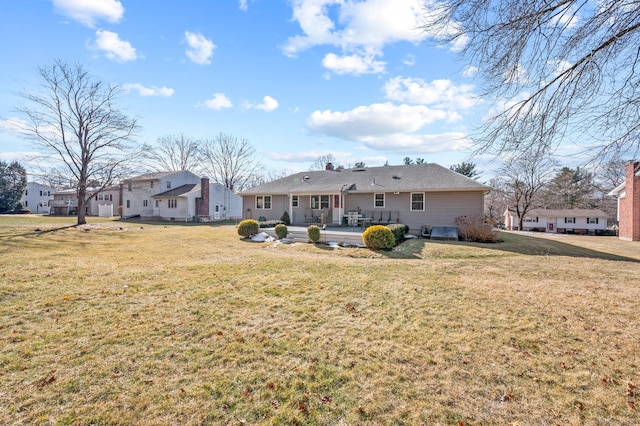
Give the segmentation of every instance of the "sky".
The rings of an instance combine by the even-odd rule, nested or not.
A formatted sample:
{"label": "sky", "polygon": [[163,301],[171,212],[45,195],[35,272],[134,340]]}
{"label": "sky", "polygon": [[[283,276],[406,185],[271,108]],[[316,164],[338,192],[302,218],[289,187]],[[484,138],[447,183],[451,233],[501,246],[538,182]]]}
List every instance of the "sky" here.
{"label": "sky", "polygon": [[120,86],[122,93],[116,102],[127,115],[140,118],[139,143],[155,144],[159,137],[181,134],[194,139],[210,139],[221,133],[250,141],[266,170],[293,172],[307,170],[318,157],[332,154],[338,164],[348,167],[360,162],[373,166],[402,164],[403,157],[420,158],[446,166],[472,159],[480,170],[489,166],[489,160],[470,158],[471,135],[491,106],[478,97],[473,69],[465,65],[456,53],[460,46],[438,44],[422,26],[427,0],[187,0],[183,1],[83,0],[0,0],[0,161],[18,160],[35,149],[15,132],[15,124],[24,119],[15,110],[25,102],[18,94],[41,86],[37,66],[50,66],[55,60],[81,64],[96,79]]}

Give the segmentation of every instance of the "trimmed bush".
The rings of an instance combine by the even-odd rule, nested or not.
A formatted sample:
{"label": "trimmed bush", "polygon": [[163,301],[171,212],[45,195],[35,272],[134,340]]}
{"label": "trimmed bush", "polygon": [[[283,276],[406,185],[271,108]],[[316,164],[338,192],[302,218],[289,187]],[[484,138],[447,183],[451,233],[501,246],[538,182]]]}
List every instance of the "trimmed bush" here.
{"label": "trimmed bush", "polygon": [[393,232],[388,227],[381,225],[374,225],[367,228],[362,235],[363,242],[367,248],[375,250],[389,250],[393,248],[395,244],[395,240]]}
{"label": "trimmed bush", "polygon": [[275,233],[278,238],[278,239],[282,239],[286,237],[288,233],[288,229],[286,225],[284,224],[279,224],[275,226]]}
{"label": "trimmed bush", "polygon": [[257,234],[260,228],[259,223],[255,220],[251,219],[247,219],[240,222],[237,229],[238,235],[245,237],[250,237]]}
{"label": "trimmed bush", "polygon": [[484,222],[483,218],[479,216],[462,216],[455,219],[455,223],[458,229],[459,238],[465,241],[474,242],[496,242],[500,241],[498,234],[493,230],[492,226]]}
{"label": "trimmed bush", "polygon": [[397,245],[403,241],[404,241],[405,237],[406,234],[409,230],[408,226],[403,224],[388,224],[390,225],[385,225],[392,231],[395,241],[395,245]]}
{"label": "trimmed bush", "polygon": [[320,239],[320,228],[316,225],[310,225],[307,230],[308,237],[311,241],[315,243],[319,241]]}
{"label": "trimmed bush", "polygon": [[272,228],[278,225],[278,224],[282,224],[283,222],[279,220],[270,220],[266,221],[260,221],[259,224],[260,228]]}
{"label": "trimmed bush", "polygon": [[285,225],[289,226],[291,223],[289,213],[286,211],[285,210],[280,219],[283,223]]}

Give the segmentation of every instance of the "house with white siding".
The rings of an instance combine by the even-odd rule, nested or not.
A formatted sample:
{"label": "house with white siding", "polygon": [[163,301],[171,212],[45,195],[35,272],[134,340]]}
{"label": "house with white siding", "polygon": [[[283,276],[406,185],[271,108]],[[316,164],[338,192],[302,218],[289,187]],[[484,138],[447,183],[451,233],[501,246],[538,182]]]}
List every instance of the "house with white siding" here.
{"label": "house with white siding", "polygon": [[353,220],[366,225],[375,224],[401,223],[409,226],[412,231],[417,232],[425,225],[432,227],[454,227],[456,218],[463,216],[483,218],[484,196],[491,188],[474,180],[433,163],[346,169],[335,169],[329,162],[325,170],[302,172],[242,191],[240,195],[243,201],[242,212],[244,218],[278,220],[286,210],[293,224],[324,223],[338,225],[346,224]]}
{"label": "house with white siding", "polygon": [[523,223],[523,230],[554,233],[563,233],[600,235],[607,229],[607,223],[608,215],[599,209],[532,209],[524,216]]}
{"label": "house with white siding", "polygon": [[[91,216],[101,216],[110,217],[116,215],[119,198],[119,187],[115,186],[111,186],[103,189],[95,188],[87,188],[87,194],[91,194],[86,204],[86,215]],[[77,189],[73,188],[71,189],[65,189],[52,192],[51,210],[50,215],[73,215],[77,214],[78,204]]]}
{"label": "house with white siding", "polygon": [[209,178],[201,178],[189,171],[181,171],[152,173],[144,174],[124,181],[122,185],[123,217],[139,216],[146,219],[185,221],[206,221],[223,220],[240,218],[242,214],[242,205],[241,198],[232,191],[218,183],[210,183]]}
{"label": "house with white siding", "polygon": [[21,200],[23,207],[30,209],[32,213],[41,214],[49,214],[50,210],[50,206],[56,188],[36,182],[28,182],[25,192],[22,197]]}

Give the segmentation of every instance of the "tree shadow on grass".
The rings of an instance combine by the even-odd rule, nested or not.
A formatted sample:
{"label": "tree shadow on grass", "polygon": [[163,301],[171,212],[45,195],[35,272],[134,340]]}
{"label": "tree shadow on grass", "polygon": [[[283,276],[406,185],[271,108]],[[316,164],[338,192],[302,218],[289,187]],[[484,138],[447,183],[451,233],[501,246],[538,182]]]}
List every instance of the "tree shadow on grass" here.
{"label": "tree shadow on grass", "polygon": [[[469,259],[474,258],[487,257],[485,250],[531,256],[557,256],[596,259],[640,263],[640,258],[621,255],[593,249],[570,243],[549,238],[529,236],[520,234],[501,232],[502,241],[497,243],[475,243],[455,241],[440,241],[424,239],[411,239],[404,242],[393,251],[389,252],[380,252],[389,258],[414,259],[424,257],[425,253],[435,252],[442,258],[464,258]],[[626,244],[617,240],[609,240],[612,244]],[[474,253],[473,248],[484,249],[482,253]]]}

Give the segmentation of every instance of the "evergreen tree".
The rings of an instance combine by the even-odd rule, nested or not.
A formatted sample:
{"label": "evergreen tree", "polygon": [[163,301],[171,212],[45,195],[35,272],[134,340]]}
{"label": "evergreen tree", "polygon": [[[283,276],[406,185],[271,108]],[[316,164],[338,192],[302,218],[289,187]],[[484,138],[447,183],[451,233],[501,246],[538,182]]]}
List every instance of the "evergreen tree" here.
{"label": "evergreen tree", "polygon": [[25,191],[27,183],[26,170],[17,162],[7,163],[0,161],[0,213],[7,213],[13,211],[19,203]]}

